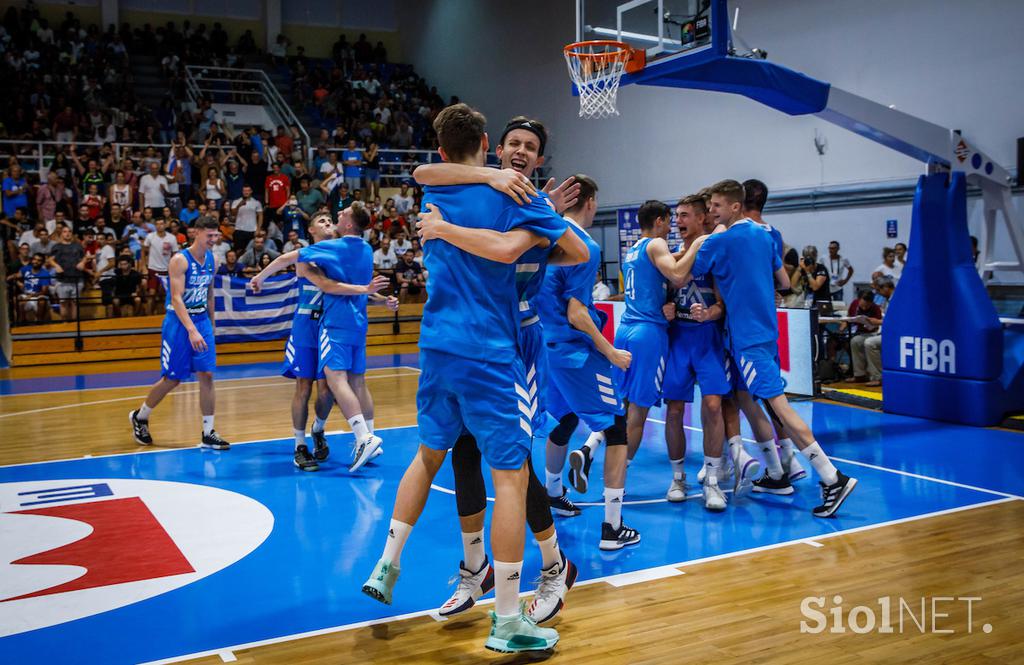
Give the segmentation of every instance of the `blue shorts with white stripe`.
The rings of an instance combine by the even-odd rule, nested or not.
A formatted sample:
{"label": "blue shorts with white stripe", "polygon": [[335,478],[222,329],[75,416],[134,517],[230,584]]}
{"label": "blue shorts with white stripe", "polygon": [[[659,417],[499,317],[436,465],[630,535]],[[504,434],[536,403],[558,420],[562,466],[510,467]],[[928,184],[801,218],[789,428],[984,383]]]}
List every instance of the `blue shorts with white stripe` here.
{"label": "blue shorts with white stripe", "polygon": [[588,341],[547,344],[549,373],[546,396],[548,413],[558,421],[570,412],[575,414],[594,432],[605,430],[613,424],[616,416],[624,414],[624,409],[613,379],[612,364]]}
{"label": "blue shorts with white stripe", "polygon": [[313,344],[302,343],[308,341],[299,339],[294,333],[289,336],[285,349],[284,360],[282,366],[282,375],[288,378],[299,379],[324,379],[324,373],[318,366],[319,348],[316,344],[316,340],[312,340]]}
{"label": "blue shorts with white stripe", "polygon": [[343,330],[335,332],[325,327],[321,327],[319,336],[317,373],[322,377],[325,369],[330,369],[336,371],[344,371],[354,374],[364,374],[366,370],[366,344],[354,345],[348,342],[348,337]]}
{"label": "blue shorts with white stripe", "polygon": [[655,405],[661,399],[666,360],[668,353],[668,334],[666,326],[645,322],[634,322],[620,325],[616,332],[614,344],[616,348],[630,352],[632,356],[630,367],[626,370],[614,369],[613,377],[622,398],[640,407],[649,408]]}
{"label": "blue shorts with white stripe", "polygon": [[180,381],[186,379],[194,372],[213,372],[216,366],[216,351],[213,327],[207,314],[193,316],[192,321],[206,343],[206,351],[197,352],[193,349],[186,329],[181,323],[173,310],[168,310],[162,325],[161,376]]}
{"label": "blue shorts with white stripe", "polygon": [[732,370],[739,373],[735,388],[751,393],[755,398],[764,399],[770,399],[781,395],[785,392],[786,382],[782,377],[779,363],[777,343],[773,341],[732,350],[732,354],[735,364]]}

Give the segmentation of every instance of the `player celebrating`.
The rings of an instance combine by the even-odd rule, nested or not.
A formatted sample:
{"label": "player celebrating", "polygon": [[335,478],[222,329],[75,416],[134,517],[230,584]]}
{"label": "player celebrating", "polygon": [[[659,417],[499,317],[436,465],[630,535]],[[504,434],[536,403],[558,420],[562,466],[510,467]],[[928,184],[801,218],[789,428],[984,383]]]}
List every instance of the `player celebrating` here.
{"label": "player celebrating", "polygon": [[[683,466],[686,445],[683,423],[685,404],[693,402],[695,382],[700,384],[704,458],[701,480],[706,510],[718,511],[726,509],[726,496],[717,482],[725,475],[729,457],[723,456],[724,424],[722,412],[722,400],[732,389],[726,370],[726,360],[720,324],[725,307],[718,301],[710,276],[696,276],[676,291],[673,301],[666,306],[667,315],[670,319],[668,360],[664,386],[664,396],[666,400],[665,436],[673,469],[673,479],[666,496],[669,501],[678,502],[686,499]],[[684,250],[705,232],[706,202],[701,195],[691,195],[679,201],[676,208],[677,226],[682,237]],[[759,466],[749,470],[750,477],[756,477]],[[697,312],[696,319],[691,312]]]}
{"label": "player celebrating", "polygon": [[[772,276],[782,270],[781,259],[775,251],[770,236],[743,216],[744,189],[741,183],[727,179],[711,187],[711,211],[728,229],[724,232],[697,238],[687,250],[682,260],[686,274],[711,274],[723,296],[728,314],[726,321],[734,358],[738,361],[740,375],[751,396],[761,399],[773,410],[821,478],[822,504],[813,509],[814,516],[825,517],[833,516],[855,487],[857,482],[836,469],[815,439],[813,433],[791,407],[784,393],[785,383],[782,378],[777,359],[777,322],[774,309],[774,288]],[[775,447],[771,445],[766,452],[769,471],[782,468]],[[767,475],[757,483],[775,480]]]}
{"label": "player celebrating", "polygon": [[230,444],[218,435],[214,428],[215,397],[213,375],[216,364],[213,279],[216,272],[216,261],[211,249],[219,237],[219,224],[211,218],[207,217],[197,221],[195,237],[191,245],[173,256],[168,265],[170,287],[166,300],[166,312],[162,328],[161,367],[161,379],[152,387],[140,408],[129,413],[134,439],[141,445],[153,445],[148,423],[153,409],[185,378],[195,371],[198,380],[202,423],[201,447],[219,450],[229,450]]}
{"label": "player celebrating", "polygon": [[[527,469],[532,429],[522,412],[529,410],[525,371],[517,352],[518,297],[513,266],[477,257],[436,238],[424,243],[424,263],[432,278],[421,326],[421,372],[417,400],[421,446],[400,482],[384,552],[362,591],[388,604],[400,571],[400,555],[414,523],[421,514],[432,482],[447,452],[465,430],[474,436],[491,468],[496,493],[491,535],[495,578],[495,608],[486,648],[502,652],[550,650],[559,641],[557,631],[537,627],[518,605],[524,534]],[[502,231],[518,228],[564,246],[572,241],[564,223],[544,200],[535,199],[524,206],[484,185],[429,188],[423,204],[433,203],[453,224]],[[443,160],[482,167],[488,147],[483,115],[463,103],[444,108],[434,121]],[[464,285],[487,285],[486,291]]]}

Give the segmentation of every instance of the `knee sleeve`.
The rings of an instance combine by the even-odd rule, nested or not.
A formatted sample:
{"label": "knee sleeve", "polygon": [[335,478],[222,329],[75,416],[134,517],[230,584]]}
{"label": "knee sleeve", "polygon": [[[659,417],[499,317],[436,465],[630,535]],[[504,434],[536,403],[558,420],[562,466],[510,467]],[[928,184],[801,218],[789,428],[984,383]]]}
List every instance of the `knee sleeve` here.
{"label": "knee sleeve", "polygon": [[553,522],[550,506],[546,489],[537,476],[533,468],[532,461],[528,459],[529,475],[526,498],[526,517],[528,525],[532,533],[540,533],[552,526]]}
{"label": "knee sleeve", "polygon": [[557,426],[550,431],[549,438],[555,445],[562,446],[566,445],[577,427],[579,420],[578,416],[572,412],[562,417]]}
{"label": "knee sleeve", "polygon": [[626,417],[623,415],[616,415],[613,425],[605,430],[606,442],[606,446],[627,445],[627,436]]}
{"label": "knee sleeve", "polygon": [[466,434],[460,436],[453,448],[451,457],[453,470],[457,508],[460,517],[474,515],[486,510],[486,489],[481,468],[481,454],[473,436]]}

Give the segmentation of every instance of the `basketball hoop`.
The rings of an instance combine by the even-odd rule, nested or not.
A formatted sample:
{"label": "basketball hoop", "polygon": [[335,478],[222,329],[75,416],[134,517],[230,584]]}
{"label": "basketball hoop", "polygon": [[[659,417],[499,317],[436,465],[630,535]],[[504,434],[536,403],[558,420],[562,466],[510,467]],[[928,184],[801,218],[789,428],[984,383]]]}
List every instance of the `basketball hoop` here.
{"label": "basketball hoop", "polygon": [[616,107],[617,93],[622,75],[627,72],[637,71],[643,68],[645,51],[633,49],[623,42],[603,40],[593,40],[573,43],[565,46],[563,50],[570,76],[578,91],[580,102],[579,116],[585,118],[606,118],[619,114]]}

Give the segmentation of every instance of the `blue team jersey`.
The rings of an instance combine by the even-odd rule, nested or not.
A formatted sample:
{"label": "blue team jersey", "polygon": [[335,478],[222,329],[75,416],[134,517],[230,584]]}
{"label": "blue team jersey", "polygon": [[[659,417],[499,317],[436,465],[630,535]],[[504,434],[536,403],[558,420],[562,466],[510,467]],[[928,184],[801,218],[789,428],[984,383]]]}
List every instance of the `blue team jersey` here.
{"label": "blue team jersey", "polygon": [[24,292],[30,294],[35,294],[40,292],[43,287],[50,286],[52,282],[52,277],[50,272],[44,268],[40,268],[38,272],[34,272],[31,265],[25,265],[20,270],[20,274],[23,281],[24,288]]}
{"label": "blue team jersey", "polygon": [[772,239],[774,249],[776,254],[782,259],[785,253],[783,239],[780,231],[769,224],[755,222],[753,223],[768,231]]}
{"label": "blue team jersey", "polygon": [[[185,274],[185,288],[182,296],[185,307],[190,315],[207,315],[209,288],[214,278],[215,272],[215,260],[212,251],[207,250],[203,264],[199,264],[187,247],[178,253],[184,255],[187,261],[187,266]],[[171,289],[168,287],[165,302],[168,316],[174,316],[171,301]]]}
{"label": "blue team jersey", "polygon": [[570,221],[569,226],[585,243],[590,253],[588,261],[573,266],[550,265],[546,269],[544,280],[535,303],[543,324],[545,341],[549,343],[580,341],[592,342],[588,335],[572,327],[567,318],[568,299],[574,298],[586,306],[596,327],[601,328],[601,323],[593,303],[593,287],[596,275],[601,262],[601,248],[588,233],[574,222]]}
{"label": "blue team jersey", "polygon": [[775,304],[774,272],[781,267],[781,256],[776,251],[770,234],[750,220],[742,220],[733,224],[727,231],[709,236],[697,253],[692,271],[694,275],[713,275],[727,308],[726,324],[734,349],[778,340],[778,331]]}
{"label": "blue team jersey", "polygon": [[[691,318],[690,311],[691,305],[701,303],[705,308],[709,308],[718,302],[713,286],[713,278],[709,275],[698,275],[694,274],[690,282],[675,291],[673,298],[676,308],[676,316],[670,324],[672,329],[681,329],[701,325],[717,325],[719,321],[710,321],[698,322]],[[681,245],[677,251],[684,251],[685,247]]]}
{"label": "blue team jersey", "polygon": [[[373,273],[372,248],[359,236],[346,236],[324,241],[299,249],[299,261],[316,265],[328,279],[349,284],[364,285],[371,281]],[[367,295],[343,295],[323,294],[323,309],[321,325],[331,331],[333,339],[345,344],[360,345],[365,344],[367,328]]]}
{"label": "blue team jersey", "polygon": [[522,255],[516,265],[516,283],[519,296],[519,304],[520,320],[523,324],[536,322],[538,315],[533,301],[539,292],[543,283],[546,269],[554,245],[546,247],[533,247]]}
{"label": "blue team jersey", "polygon": [[663,314],[662,307],[667,301],[668,281],[651,261],[648,252],[649,243],[653,239],[645,237],[640,239],[629,249],[624,258],[622,267],[624,279],[625,309],[620,322],[626,324],[645,322],[667,327],[668,323]]}
{"label": "blue team jersey", "polygon": [[[431,278],[421,324],[420,348],[437,350],[468,358],[510,364],[516,359],[519,322],[519,292],[517,288],[515,266],[494,262],[465,252],[442,240],[429,240],[423,244],[423,264]],[[566,224],[544,198],[536,197],[524,205],[519,205],[509,197],[481,184],[426,188],[422,204],[434,203],[447,221],[462,227],[488,229],[504,232],[514,228],[522,228],[545,238],[554,245],[566,230]]]}
{"label": "blue team jersey", "polygon": [[308,342],[307,346],[317,346],[319,322],[323,312],[324,295],[314,284],[304,277],[298,277],[296,283],[299,290],[299,300],[293,317],[291,333],[293,340]]}

